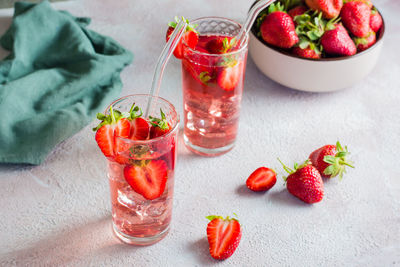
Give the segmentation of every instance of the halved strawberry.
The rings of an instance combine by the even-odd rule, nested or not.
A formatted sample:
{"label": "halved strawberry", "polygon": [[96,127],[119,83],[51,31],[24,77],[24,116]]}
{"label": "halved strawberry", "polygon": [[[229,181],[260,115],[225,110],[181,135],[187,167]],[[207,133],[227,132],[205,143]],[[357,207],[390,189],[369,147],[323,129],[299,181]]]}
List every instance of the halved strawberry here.
{"label": "halved strawberry", "polygon": [[150,122],[151,126],[150,131],[150,139],[152,139],[163,135],[167,133],[171,130],[171,127],[167,120],[165,115],[162,110],[163,109],[160,109],[161,119],[152,117],[150,115]]}
{"label": "halved strawberry", "polygon": [[142,118],[135,118],[131,123],[131,130],[130,139],[137,140],[145,140],[148,138],[150,130],[149,122]]}
{"label": "halved strawberry", "polygon": [[237,219],[226,217],[224,220],[224,217],[212,215],[205,217],[210,220],[207,226],[207,234],[209,245],[209,250],[210,254],[214,259],[223,260],[228,258],[234,253],[240,242],[242,232],[241,231],[241,227]]}
{"label": "halved strawberry", "polygon": [[[195,49],[197,43],[199,38],[198,33],[197,33],[194,28],[198,25],[194,25],[190,24],[188,20],[183,17],[181,18],[185,20],[188,25],[185,30],[186,31],[182,38],[183,38],[185,42],[190,48]],[[179,17],[175,17],[175,22],[172,22],[168,23],[169,27],[166,34],[166,41],[168,42],[172,33],[177,25],[180,21]],[[183,58],[184,46],[182,42],[182,40],[180,40],[176,47],[174,51],[174,54],[176,58],[181,59]]]}
{"label": "halved strawberry", "polygon": [[265,167],[261,167],[257,169],[248,177],[248,178],[246,182],[247,187],[251,190],[254,191],[264,191],[268,190],[274,186],[276,182],[276,175],[275,171],[269,168]]}
{"label": "halved strawberry", "polygon": [[130,132],[129,138],[133,140],[145,140],[148,138],[149,134],[150,127],[148,122],[143,118],[140,118],[143,114],[142,110],[137,106],[136,106],[134,102],[129,112],[128,120],[130,120],[131,131]]}
{"label": "halved strawberry", "polygon": [[125,118],[123,116],[118,110],[114,110],[110,106],[110,114],[106,116],[106,115],[99,113],[97,114],[97,118],[102,121],[97,127],[93,128],[94,131],[96,131],[95,139],[99,147],[103,153],[107,157],[113,157],[116,151],[115,140],[116,136],[124,138],[128,138],[130,130],[130,125],[129,121]]}
{"label": "halved strawberry", "polygon": [[145,198],[149,200],[153,200],[161,196],[164,192],[167,180],[167,164],[162,160],[153,160],[149,162],[144,160],[138,163],[130,165],[125,166],[124,171],[124,176],[127,182],[132,188],[136,192],[140,194]]}
{"label": "halved strawberry", "polygon": [[240,81],[242,76],[243,66],[242,62],[239,62],[235,60],[233,60],[228,63],[222,63],[225,67],[218,73],[217,80],[218,85],[224,90],[226,91],[230,91],[234,90]]}

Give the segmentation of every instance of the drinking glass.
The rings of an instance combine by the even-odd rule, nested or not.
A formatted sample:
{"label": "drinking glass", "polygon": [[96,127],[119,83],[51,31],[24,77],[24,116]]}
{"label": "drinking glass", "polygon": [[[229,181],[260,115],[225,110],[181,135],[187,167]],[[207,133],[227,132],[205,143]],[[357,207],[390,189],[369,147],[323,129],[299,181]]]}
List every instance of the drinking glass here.
{"label": "drinking glass", "polygon": [[223,54],[212,54],[206,49],[210,42],[219,36],[226,36],[233,37],[240,31],[241,25],[233,20],[217,17],[203,17],[191,22],[198,25],[196,29],[200,36],[196,49],[192,49],[184,43],[184,57],[182,61],[182,81],[184,105],[184,144],[192,151],[203,156],[214,156],[226,153],[234,147],[238,129],[240,106],[242,96],[247,56],[247,48],[248,36],[246,36],[240,48]]}
{"label": "drinking glass", "polygon": [[[149,115],[155,117],[161,117],[160,112],[160,108],[164,112],[171,129],[167,134],[148,140],[133,140],[117,137],[115,141],[119,151],[114,159],[108,159],[108,176],[110,185],[112,209],[112,222],[115,235],[122,241],[129,244],[140,245],[149,245],[157,242],[167,235],[171,219],[172,214],[174,179],[174,170],[176,159],[176,151],[179,117],[173,105],[166,100],[160,97],[151,97],[148,95],[131,95],[120,98],[111,104],[113,110],[128,111],[133,103],[142,108],[147,107],[148,101],[153,100],[153,108]],[[153,187],[147,187],[146,190],[161,190],[161,195],[155,198],[144,197],[144,194],[129,184],[125,175],[126,170],[135,166],[140,171],[141,166],[150,166],[147,164],[152,164],[161,168],[166,176],[165,180],[155,182]],[[143,172],[142,175],[151,178],[152,172]],[[109,113],[109,107],[106,113]]]}

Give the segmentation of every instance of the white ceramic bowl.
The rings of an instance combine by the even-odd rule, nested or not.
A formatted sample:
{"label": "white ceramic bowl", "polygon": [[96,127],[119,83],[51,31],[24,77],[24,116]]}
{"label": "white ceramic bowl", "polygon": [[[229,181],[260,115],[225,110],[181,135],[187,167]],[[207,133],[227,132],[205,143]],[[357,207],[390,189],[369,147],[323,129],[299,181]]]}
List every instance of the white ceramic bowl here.
{"label": "white ceramic bowl", "polygon": [[379,32],[376,43],[368,49],[364,51],[352,56],[332,58],[327,58],[315,60],[302,58],[288,53],[288,52],[275,48],[259,40],[251,30],[250,34],[249,51],[252,58],[255,63],[260,70],[262,72],[271,79],[287,87],[303,91],[318,92],[326,92],[338,90],[350,87],[358,82],[368,75],[374,67],[379,57],[383,43],[383,39],[385,30],[385,24],[384,21],[382,27]]}

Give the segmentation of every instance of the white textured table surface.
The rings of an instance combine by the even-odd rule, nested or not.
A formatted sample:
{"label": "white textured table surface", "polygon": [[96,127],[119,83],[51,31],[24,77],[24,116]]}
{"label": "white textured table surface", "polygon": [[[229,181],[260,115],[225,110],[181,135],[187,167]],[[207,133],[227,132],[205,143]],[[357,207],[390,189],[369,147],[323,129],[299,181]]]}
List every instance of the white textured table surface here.
{"label": "white textured table surface", "polygon": [[[91,127],[87,127],[71,138],[60,144],[41,166],[0,165],[0,265],[63,266],[260,266],[400,266],[400,166],[399,161],[400,133],[400,55],[399,51],[400,35],[399,0],[375,0],[375,4],[383,11],[387,25],[386,38],[382,55],[373,73],[357,85],[344,91],[324,94],[303,93],[280,86],[261,74],[249,57],[248,61],[239,135],[236,147],[228,154],[215,158],[203,158],[189,153],[180,141],[176,178],[173,221],[170,233],[164,240],[150,247],[134,247],[122,244],[112,235],[109,192],[105,161],[96,145]],[[150,1],[112,0],[92,1],[65,2],[53,5],[58,9],[66,9],[79,16],[87,16],[93,19],[90,28],[114,38],[135,53],[134,63],[123,71],[124,94],[147,92],[155,63],[164,43],[166,23],[177,14],[183,14],[190,18],[212,15],[224,16],[241,21],[252,1],[210,0],[185,1],[183,6],[177,0]],[[276,159],[278,155],[286,163],[304,160],[313,149],[327,143],[334,143],[338,138],[349,147],[356,165],[341,182],[334,180],[325,182],[325,196],[322,202],[314,205],[307,205],[293,197],[286,191],[281,178],[270,192],[263,194],[252,193],[244,187],[245,180],[254,169],[262,165],[274,167],[283,174]],[[206,234],[207,214],[230,215],[237,212],[243,227],[243,237],[235,255],[223,262],[214,261],[209,255]],[[168,67],[163,83],[161,95],[172,101],[182,114],[181,78],[179,61],[173,59]],[[11,22],[12,9],[0,10],[0,34],[4,32]]]}

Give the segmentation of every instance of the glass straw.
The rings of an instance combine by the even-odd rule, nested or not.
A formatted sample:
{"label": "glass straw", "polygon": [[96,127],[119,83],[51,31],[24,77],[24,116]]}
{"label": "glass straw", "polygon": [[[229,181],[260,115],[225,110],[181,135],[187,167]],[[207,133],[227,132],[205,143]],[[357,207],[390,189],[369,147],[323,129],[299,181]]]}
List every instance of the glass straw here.
{"label": "glass straw", "polygon": [[248,13],[247,17],[244,24],[240,31],[236,36],[236,47],[240,47],[245,37],[250,30],[259,13],[265,8],[269,6],[271,4],[277,0],[262,0],[260,1],[259,1],[252,7]]}
{"label": "glass straw", "polygon": [[187,24],[183,18],[182,18],[177,25],[171,35],[169,40],[164,47],[158,59],[153,78],[151,88],[149,92],[149,98],[147,106],[144,115],[146,119],[153,107],[153,102],[154,98],[152,96],[158,97],[160,88],[161,82],[165,68],[168,61],[176,47],[184,33],[187,26]]}

